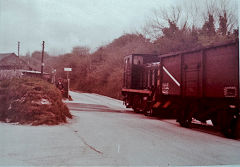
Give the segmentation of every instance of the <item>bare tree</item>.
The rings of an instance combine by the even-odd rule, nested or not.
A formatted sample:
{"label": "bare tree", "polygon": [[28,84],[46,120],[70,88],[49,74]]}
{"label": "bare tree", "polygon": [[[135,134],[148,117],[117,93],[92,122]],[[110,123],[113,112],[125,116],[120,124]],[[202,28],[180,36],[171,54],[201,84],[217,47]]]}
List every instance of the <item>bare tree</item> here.
{"label": "bare tree", "polygon": [[187,18],[185,13],[184,15],[182,8],[179,6],[171,6],[167,9],[168,8],[164,8],[154,9],[153,11],[153,15],[149,20],[143,29],[145,35],[153,39],[157,39],[159,36],[163,35],[163,31],[168,27],[170,28],[174,26],[182,28],[186,26],[187,24]]}
{"label": "bare tree", "polygon": [[[227,32],[233,32],[234,29],[237,29],[238,25],[238,9],[237,7],[238,5],[236,0],[231,0],[231,3],[228,2],[230,1],[224,0],[219,0],[218,3],[219,3],[219,7],[218,7],[216,12],[219,19],[219,27],[221,32],[225,34],[225,30],[227,34]],[[226,27],[226,31],[225,29]]]}
{"label": "bare tree", "polygon": [[166,8],[153,9],[153,14],[148,20],[148,21],[143,29],[145,36],[154,40],[164,35],[163,30],[165,30],[173,25],[174,25],[181,30],[187,29],[193,31],[199,30],[203,28],[204,29],[209,31],[207,34],[215,35],[217,29],[220,34],[227,34],[228,32],[233,33],[234,29],[238,28],[238,23],[237,12],[238,14],[237,5],[237,1],[235,0],[185,0],[177,2],[175,5]]}
{"label": "bare tree", "polygon": [[73,46],[72,53],[72,54],[80,56],[85,56],[90,54],[90,48],[86,46],[75,46],[74,48]]}
{"label": "bare tree", "polygon": [[200,27],[207,21],[205,20],[209,20],[209,15],[213,16],[214,22],[214,26],[218,29],[225,24],[227,28],[227,32],[231,32],[238,27],[238,14],[237,1],[235,0],[204,0],[206,1],[198,0],[187,0],[183,1],[185,5],[183,5],[184,11],[189,13],[191,17],[190,18],[194,27]]}

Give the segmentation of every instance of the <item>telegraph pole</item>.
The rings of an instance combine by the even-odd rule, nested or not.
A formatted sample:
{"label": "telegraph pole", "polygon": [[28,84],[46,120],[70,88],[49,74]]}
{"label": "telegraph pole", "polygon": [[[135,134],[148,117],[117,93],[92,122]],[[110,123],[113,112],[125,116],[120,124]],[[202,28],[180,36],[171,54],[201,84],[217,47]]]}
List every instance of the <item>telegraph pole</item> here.
{"label": "telegraph pole", "polygon": [[43,79],[43,68],[44,64],[43,60],[44,56],[44,49],[45,41],[43,41],[42,46],[42,53],[41,66],[41,76]]}
{"label": "telegraph pole", "polygon": [[18,40],[18,56],[17,54],[18,57],[16,61],[17,65],[16,64],[15,69],[19,69],[20,67],[20,56],[19,58],[20,54],[20,42]]}
{"label": "telegraph pole", "polygon": [[20,42],[18,40],[18,58],[19,58],[20,46]]}

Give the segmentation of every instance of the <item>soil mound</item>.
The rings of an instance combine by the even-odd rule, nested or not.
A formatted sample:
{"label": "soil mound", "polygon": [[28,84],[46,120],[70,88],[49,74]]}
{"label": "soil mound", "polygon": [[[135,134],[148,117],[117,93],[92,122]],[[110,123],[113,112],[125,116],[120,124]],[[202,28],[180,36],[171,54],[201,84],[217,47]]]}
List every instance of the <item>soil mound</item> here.
{"label": "soil mound", "polygon": [[56,125],[60,123],[67,122],[67,118],[73,118],[69,111],[67,107],[62,101],[62,96],[60,91],[53,85],[41,79],[37,78],[22,78],[20,79],[15,79],[4,81],[0,81],[0,121],[14,123],[24,124],[39,125],[43,124],[52,125]]}

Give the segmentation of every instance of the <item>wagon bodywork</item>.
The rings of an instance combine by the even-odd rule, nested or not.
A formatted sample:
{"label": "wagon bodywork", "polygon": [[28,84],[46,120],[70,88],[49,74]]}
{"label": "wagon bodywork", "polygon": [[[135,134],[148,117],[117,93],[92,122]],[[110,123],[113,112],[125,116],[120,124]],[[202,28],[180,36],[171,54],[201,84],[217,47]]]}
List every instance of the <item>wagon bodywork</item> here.
{"label": "wagon bodywork", "polygon": [[[209,120],[228,137],[235,137],[239,135],[239,84],[239,45],[238,41],[229,42],[193,50],[160,55],[151,62],[146,63],[142,62],[138,67],[138,72],[133,72],[132,78],[138,78],[133,82],[140,84],[135,87],[130,87],[136,91],[131,93],[125,88],[123,89],[124,101],[128,103],[128,106],[133,108],[138,111],[142,111],[147,115],[161,114],[162,113],[174,115],[179,123],[183,126],[187,127],[191,127],[192,120],[196,119],[202,122]],[[142,90],[148,90],[148,93],[141,93]]]}

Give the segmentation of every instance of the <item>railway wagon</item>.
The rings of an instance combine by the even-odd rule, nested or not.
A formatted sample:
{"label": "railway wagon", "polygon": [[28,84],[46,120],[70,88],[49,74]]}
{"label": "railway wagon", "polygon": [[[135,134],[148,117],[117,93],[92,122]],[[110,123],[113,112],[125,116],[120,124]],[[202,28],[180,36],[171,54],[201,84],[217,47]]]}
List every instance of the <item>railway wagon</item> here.
{"label": "railway wagon", "polygon": [[239,138],[240,132],[240,118],[239,103],[240,97],[239,88],[240,84],[239,71],[239,42],[237,40],[231,42],[223,43],[193,50],[172,53],[161,55],[157,55],[133,54],[125,57],[124,76],[124,81],[122,91],[126,107],[132,108],[137,112],[142,112],[146,115],[150,116],[157,115],[170,115],[175,117],[182,127],[191,127],[193,119],[204,123],[210,119],[214,126],[222,132],[226,137],[235,138]]}

